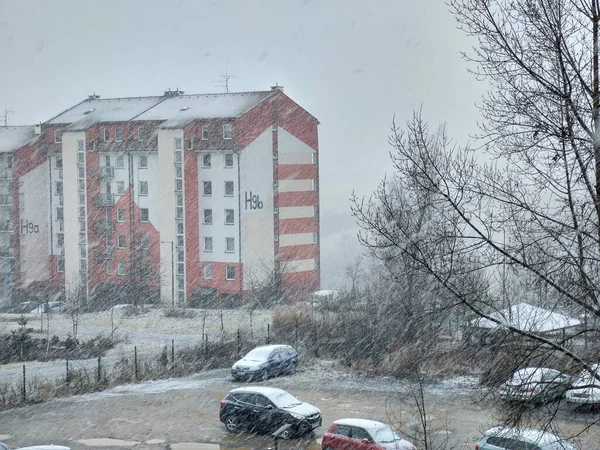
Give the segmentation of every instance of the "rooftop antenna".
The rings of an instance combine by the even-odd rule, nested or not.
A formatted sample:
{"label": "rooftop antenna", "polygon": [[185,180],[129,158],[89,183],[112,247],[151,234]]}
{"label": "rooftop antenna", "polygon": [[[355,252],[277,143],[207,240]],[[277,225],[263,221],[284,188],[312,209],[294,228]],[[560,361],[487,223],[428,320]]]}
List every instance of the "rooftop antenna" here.
{"label": "rooftop antenna", "polygon": [[225,73],[219,77],[223,80],[213,81],[214,83],[218,83],[217,86],[224,88],[226,93],[229,93],[229,78],[233,78],[237,77],[229,74],[228,75],[227,69]]}
{"label": "rooftop antenna", "polygon": [[13,113],[15,111],[11,110],[9,110],[8,111],[7,106],[5,106],[4,113],[4,126],[8,126],[8,117],[9,113]]}

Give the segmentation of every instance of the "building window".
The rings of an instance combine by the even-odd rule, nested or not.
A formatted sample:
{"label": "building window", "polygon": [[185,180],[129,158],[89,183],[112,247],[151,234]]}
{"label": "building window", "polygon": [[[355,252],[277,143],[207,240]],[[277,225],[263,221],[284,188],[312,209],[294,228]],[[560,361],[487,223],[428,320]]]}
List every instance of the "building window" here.
{"label": "building window", "polygon": [[184,253],[183,248],[178,248],[177,251],[177,261],[179,262],[183,262],[184,260]]}
{"label": "building window", "polygon": [[317,154],[316,152],[312,152],[312,156],[311,154],[312,160],[312,164],[317,164]]}
{"label": "building window", "polygon": [[180,152],[176,152],[175,155],[175,163],[179,163],[178,164],[182,163],[182,153]]}
{"label": "building window", "polygon": [[205,280],[209,280],[213,279],[214,273],[213,265],[211,264],[206,264],[204,267],[204,278]]}
{"label": "building window", "polygon": [[211,154],[209,153],[204,153],[202,156],[202,167],[206,168],[210,168],[211,166]]}
{"label": "building window", "polygon": [[233,125],[231,124],[223,124],[223,138],[226,139],[232,139],[233,135]]}
{"label": "building window", "polygon": [[204,252],[212,252],[213,248],[213,238],[211,237],[204,237]]}
{"label": "building window", "polygon": [[106,127],[104,127],[103,130],[103,138],[105,142],[108,142],[110,138],[110,133],[108,128]]}
{"label": "building window", "polygon": [[79,265],[80,271],[85,272],[87,269],[87,261],[84,259],[80,259],[79,261]]}
{"label": "building window", "polygon": [[204,209],[203,212],[203,224],[207,225],[211,225],[212,223],[212,209]]}
{"label": "building window", "polygon": [[139,184],[139,195],[144,196],[148,196],[148,181],[140,181]]}
{"label": "building window", "polygon": [[137,132],[138,130],[138,135],[137,137],[138,141],[143,141],[145,138],[145,130],[143,126],[139,126]]}
{"label": "building window", "polygon": [[120,276],[124,276],[125,274],[125,262],[121,261],[118,262],[117,270],[117,274]]}
{"label": "building window", "polygon": [[88,142],[87,150],[90,151],[95,151],[96,147],[96,141],[93,140]]}
{"label": "building window", "polygon": [[85,246],[81,246],[79,247],[80,255],[80,259],[86,259],[87,254],[86,252],[86,248]]}
{"label": "building window", "polygon": [[56,160],[56,169],[62,169],[63,167],[63,161],[62,157],[57,157]]}
{"label": "building window", "polygon": [[226,248],[225,252],[228,253],[233,253],[235,250],[235,239],[232,237],[226,237]]}
{"label": "building window", "polygon": [[117,155],[116,160],[116,167],[119,168],[123,168],[125,167],[124,160],[124,155]]}
{"label": "building window", "polygon": [[120,235],[118,236],[117,247],[121,249],[122,249],[126,247],[126,236],[124,235]]}
{"label": "building window", "polygon": [[275,151],[273,153],[273,159],[278,159],[278,153],[279,152]]}
{"label": "building window", "polygon": [[80,205],[78,208],[79,213],[78,217],[81,218],[85,218],[86,216],[86,212],[85,205]]}
{"label": "building window", "polygon": [[57,272],[62,273],[65,271],[65,260],[61,258],[57,260]]}
{"label": "building window", "polygon": [[56,191],[56,195],[62,195],[63,191],[63,182],[61,181],[57,181],[55,185]]}
{"label": "building window", "polygon": [[57,236],[57,246],[59,247],[63,247],[64,245],[64,233],[58,233]]}
{"label": "building window", "polygon": [[183,219],[184,213],[183,211],[183,207],[176,207],[176,219]]}
{"label": "building window", "polygon": [[86,222],[84,218],[83,220],[79,220],[78,225],[79,223],[79,231],[82,232],[86,232]]}
{"label": "building window", "polygon": [[182,179],[183,177],[183,170],[181,165],[179,164],[177,164],[175,168],[175,175],[176,179]]}
{"label": "building window", "polygon": [[209,136],[209,125],[205,124],[203,125],[202,126],[202,140],[208,140]]}
{"label": "building window", "polygon": [[203,195],[206,196],[211,196],[212,194],[212,183],[209,181],[204,181],[203,184]]}
{"label": "building window", "polygon": [[184,245],[184,240],[183,236],[177,236],[177,247],[183,247]]}
{"label": "building window", "polygon": [[233,157],[233,153],[228,153],[224,155],[225,168],[226,167],[230,168],[234,166]]}
{"label": "building window", "polygon": [[148,156],[146,155],[140,155],[139,160],[139,167],[142,169],[147,169],[148,167]]}
{"label": "building window", "polygon": [[176,195],[176,206],[183,206],[183,195],[181,192],[177,192]]}
{"label": "building window", "polygon": [[123,181],[117,181],[117,195],[124,195],[125,191],[125,182]]}
{"label": "building window", "polygon": [[148,235],[145,235],[145,234],[141,236],[140,241],[140,245],[142,249],[147,250],[149,249],[149,239]]}
{"label": "building window", "polygon": [[141,222],[149,222],[149,209],[147,208],[141,208],[140,211],[140,218]]}
{"label": "building window", "polygon": [[182,221],[178,221],[176,225],[177,233],[179,235],[183,235],[184,233],[184,225]]}
{"label": "building window", "polygon": [[273,187],[278,187],[278,181],[279,180],[275,179],[273,181]]}
{"label": "building window", "polygon": [[56,210],[56,220],[59,221],[63,221],[64,219],[64,212],[63,207],[57,207]]}
{"label": "building window", "polygon": [[181,138],[175,138],[174,142],[176,151],[177,150],[181,150],[182,146],[182,142]]}
{"label": "building window", "polygon": [[317,241],[317,233],[312,233],[312,239],[313,243],[316,243]]}
{"label": "building window", "polygon": [[234,223],[234,210],[232,209],[225,209],[225,224],[229,225],[233,225]]}
{"label": "building window", "polygon": [[116,127],[115,130],[115,141],[118,142],[122,142],[123,132],[122,127]]}
{"label": "building window", "polygon": [[112,261],[108,260],[106,264],[107,268],[107,275],[112,275],[113,273],[113,266]]}
{"label": "building window", "polygon": [[185,149],[191,150],[193,146],[193,139],[190,138],[185,140]]}
{"label": "building window", "polygon": [[183,191],[183,180],[179,179],[174,180],[176,181],[175,190],[180,192]]}
{"label": "building window", "polygon": [[54,139],[55,143],[62,143],[62,130],[55,130],[54,133]]}
{"label": "building window", "polygon": [[225,196],[233,196],[234,194],[234,182],[232,181],[225,181]]}
{"label": "building window", "polygon": [[226,266],[226,280],[232,281],[230,280],[235,280],[235,267],[233,266]]}
{"label": "building window", "polygon": [[177,263],[177,274],[179,275],[183,275],[184,273],[184,263]]}
{"label": "building window", "polygon": [[316,189],[316,180],[312,179],[314,180],[311,180],[312,189],[310,190],[315,191]]}
{"label": "building window", "polygon": [[80,165],[80,166],[77,167],[78,173],[78,179],[85,179],[85,172],[84,167]]}
{"label": "building window", "polygon": [[125,222],[125,209],[123,208],[118,208],[117,211],[117,221],[120,222]]}

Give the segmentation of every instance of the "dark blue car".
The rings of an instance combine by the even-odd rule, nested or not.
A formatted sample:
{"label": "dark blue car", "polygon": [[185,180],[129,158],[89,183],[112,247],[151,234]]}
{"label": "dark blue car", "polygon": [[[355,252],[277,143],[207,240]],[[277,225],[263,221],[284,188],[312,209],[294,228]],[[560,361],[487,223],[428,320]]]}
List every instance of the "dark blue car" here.
{"label": "dark blue car", "polygon": [[257,347],[232,366],[231,373],[234,380],[263,380],[273,376],[278,376],[284,374],[291,374],[295,373],[298,362],[298,354],[290,345],[269,345]]}

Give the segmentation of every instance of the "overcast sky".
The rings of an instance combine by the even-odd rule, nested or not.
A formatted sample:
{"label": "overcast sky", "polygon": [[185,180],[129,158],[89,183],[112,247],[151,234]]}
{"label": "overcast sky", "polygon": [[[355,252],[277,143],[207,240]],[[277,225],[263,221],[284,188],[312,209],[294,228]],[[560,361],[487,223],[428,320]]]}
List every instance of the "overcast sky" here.
{"label": "overcast sky", "polygon": [[422,107],[426,118],[435,124],[447,122],[450,135],[461,144],[475,131],[479,115],[475,106],[485,89],[468,71],[459,51],[468,50],[473,43],[458,30],[443,0],[335,1],[326,0],[156,1],[100,1],[66,0],[58,1],[0,0],[0,107],[14,111],[8,115],[8,125],[29,124],[44,121],[95,93],[105,97],[160,95],[165,90],[178,88],[190,94],[224,92],[218,81],[226,71],[231,75],[230,92],[264,90],[277,83],[285,87],[285,93],[319,119],[323,289],[341,285],[343,266],[361,252],[355,242],[356,227],[350,217],[348,199],[353,189],[361,195],[370,193],[390,169],[387,139],[394,114],[400,123],[410,118],[413,110]]}

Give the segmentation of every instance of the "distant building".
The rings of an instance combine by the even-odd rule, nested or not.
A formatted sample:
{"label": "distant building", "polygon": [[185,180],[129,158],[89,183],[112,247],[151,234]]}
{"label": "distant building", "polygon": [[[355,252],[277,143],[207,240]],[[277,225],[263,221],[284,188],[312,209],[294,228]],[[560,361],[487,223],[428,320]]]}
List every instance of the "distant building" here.
{"label": "distant building", "polygon": [[159,294],[163,301],[181,304],[208,292],[224,296],[241,296],[252,287],[268,282],[276,273],[293,294],[301,297],[320,288],[318,140],[318,121],[276,87],[269,91],[225,94],[187,95],[179,91],[168,91],[156,97],[102,99],[95,95],[36,127],[0,127],[0,256],[6,254],[4,267],[0,258],[0,275],[7,278],[4,294],[45,290],[51,295],[64,289],[68,293],[78,289],[89,297],[108,286],[123,285],[143,286]]}

